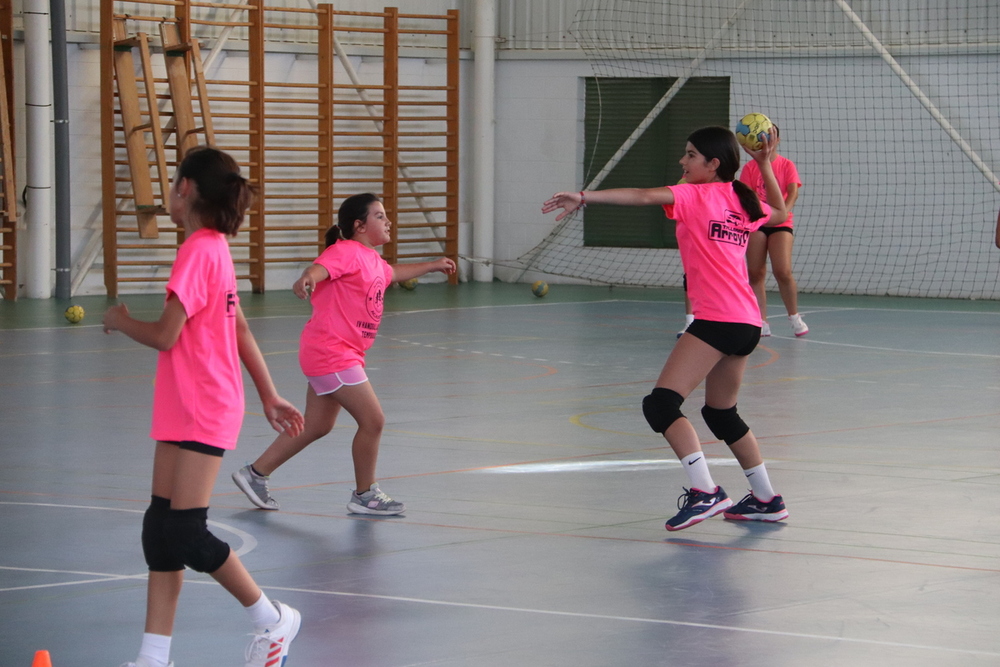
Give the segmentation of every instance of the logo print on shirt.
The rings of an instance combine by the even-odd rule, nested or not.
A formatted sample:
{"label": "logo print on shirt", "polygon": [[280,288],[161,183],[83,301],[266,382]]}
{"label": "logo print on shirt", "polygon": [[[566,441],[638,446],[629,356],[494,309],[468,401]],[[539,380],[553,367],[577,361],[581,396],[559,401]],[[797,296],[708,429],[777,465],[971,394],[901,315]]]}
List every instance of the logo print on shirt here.
{"label": "logo print on shirt", "polygon": [[236,293],[231,291],[226,293],[226,317],[235,317],[236,313],[237,300]]}
{"label": "logo print on shirt", "polygon": [[383,277],[379,276],[372,283],[368,291],[366,298],[366,306],[369,317],[376,323],[380,322],[382,316],[384,305],[384,293],[385,283]]}
{"label": "logo print on shirt", "polygon": [[708,229],[709,239],[714,241],[732,244],[742,247],[746,246],[750,235],[750,231],[747,227],[746,219],[742,214],[730,210],[726,210],[726,217],[725,221],[710,221]]}

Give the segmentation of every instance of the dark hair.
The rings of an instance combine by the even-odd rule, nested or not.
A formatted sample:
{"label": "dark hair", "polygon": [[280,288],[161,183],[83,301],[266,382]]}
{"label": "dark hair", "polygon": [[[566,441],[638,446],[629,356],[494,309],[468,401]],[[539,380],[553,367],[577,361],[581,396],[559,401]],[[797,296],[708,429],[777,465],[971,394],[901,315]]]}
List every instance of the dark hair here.
{"label": "dark hair", "polygon": [[720,180],[732,183],[732,187],[742,206],[752,221],[765,217],[757,194],[748,186],[735,178],[740,165],[740,154],[738,145],[734,134],[725,127],[711,126],[694,131],[687,140],[708,160],[719,159],[719,166],[716,173]]}
{"label": "dark hair", "polygon": [[367,218],[369,210],[371,204],[381,201],[374,193],[363,193],[351,196],[344,200],[338,210],[338,222],[326,232],[325,239],[326,247],[333,245],[339,239],[351,239],[355,231],[355,222],[359,220],[363,221]]}
{"label": "dark hair", "polygon": [[235,236],[253,199],[255,188],[241,175],[239,166],[233,158],[225,152],[209,146],[199,146],[189,150],[178,167],[175,176],[178,181],[183,178],[189,179],[196,184],[198,196],[191,204],[192,212],[199,216],[203,226],[231,236]]}

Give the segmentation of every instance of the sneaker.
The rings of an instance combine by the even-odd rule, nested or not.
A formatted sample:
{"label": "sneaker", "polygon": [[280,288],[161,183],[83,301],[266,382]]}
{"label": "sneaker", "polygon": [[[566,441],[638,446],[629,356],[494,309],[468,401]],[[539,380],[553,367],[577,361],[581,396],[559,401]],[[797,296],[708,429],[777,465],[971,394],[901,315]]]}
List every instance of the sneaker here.
{"label": "sneaker", "polygon": [[761,337],[769,337],[772,335],[771,330],[769,323],[766,320],[762,322],[761,329]]}
{"label": "sneaker", "polygon": [[247,648],[245,654],[245,667],[280,667],[284,665],[289,651],[290,644],[300,630],[301,616],[297,610],[283,603],[272,601],[280,615],[279,621],[275,626],[256,633]]}
{"label": "sneaker", "polygon": [[788,513],[780,495],[776,495],[768,502],[763,502],[750,493],[729,510],[724,512],[724,518],[731,520],[741,520],[775,522],[788,518]]}
{"label": "sneaker", "polygon": [[689,527],[718,514],[729,508],[733,505],[732,501],[719,485],[713,493],[708,493],[695,489],[684,489],[684,493],[678,498],[678,506],[680,510],[677,515],[667,521],[665,526],[668,531],[676,531]]}
{"label": "sneaker", "polygon": [[261,509],[268,510],[279,510],[279,503],[269,495],[268,482],[269,477],[256,475],[249,464],[232,474],[232,479],[254,505]]}
{"label": "sneaker", "polygon": [[802,320],[801,315],[796,314],[787,316],[793,328],[794,335],[798,337],[808,334],[809,329],[805,322]]}
{"label": "sneaker", "polygon": [[378,515],[397,515],[405,512],[405,505],[392,499],[378,488],[378,483],[373,483],[369,490],[359,495],[356,491],[352,493],[351,499],[347,506],[348,510],[352,513]]}
{"label": "sneaker", "polygon": [[[143,658],[139,657],[135,662],[130,662],[124,663],[119,667],[151,667],[149,663]],[[174,667],[174,662],[170,662],[166,667]]]}

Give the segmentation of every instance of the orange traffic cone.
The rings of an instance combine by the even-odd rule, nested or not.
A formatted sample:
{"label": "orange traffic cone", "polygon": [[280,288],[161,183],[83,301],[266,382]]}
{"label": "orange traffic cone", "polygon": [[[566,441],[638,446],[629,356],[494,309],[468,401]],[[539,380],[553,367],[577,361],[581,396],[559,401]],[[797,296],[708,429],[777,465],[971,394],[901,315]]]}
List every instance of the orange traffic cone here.
{"label": "orange traffic cone", "polygon": [[45,650],[40,650],[36,652],[33,660],[32,667],[52,667],[49,651]]}

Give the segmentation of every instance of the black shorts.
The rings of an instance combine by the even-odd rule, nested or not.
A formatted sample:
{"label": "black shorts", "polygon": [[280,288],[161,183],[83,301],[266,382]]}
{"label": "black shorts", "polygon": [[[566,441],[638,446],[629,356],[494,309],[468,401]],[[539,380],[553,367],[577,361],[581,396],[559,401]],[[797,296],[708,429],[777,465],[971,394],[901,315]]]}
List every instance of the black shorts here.
{"label": "black shorts", "polygon": [[163,441],[169,444],[175,445],[182,449],[204,454],[222,458],[226,450],[218,447],[193,441]]}
{"label": "black shorts", "polygon": [[719,322],[696,319],[687,327],[686,332],[693,335],[726,355],[741,356],[747,356],[756,348],[761,336],[761,327],[742,323],[735,323]]}
{"label": "black shorts", "polygon": [[791,227],[775,226],[770,227],[760,227],[758,231],[762,232],[768,237],[775,233],[784,232],[794,235],[793,228]]}

